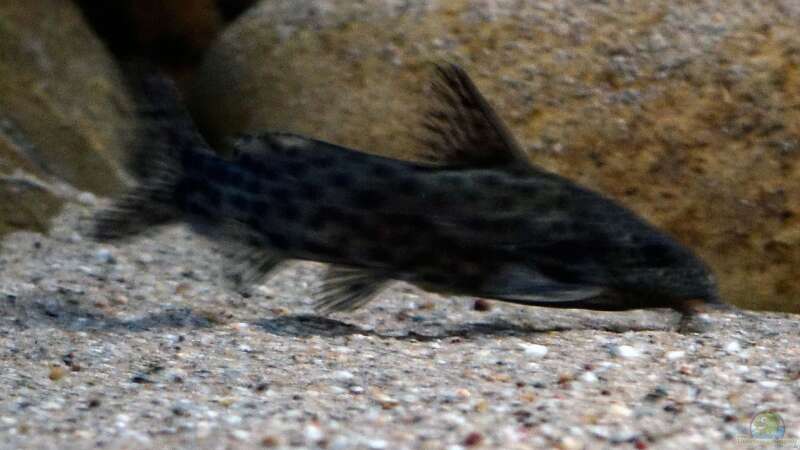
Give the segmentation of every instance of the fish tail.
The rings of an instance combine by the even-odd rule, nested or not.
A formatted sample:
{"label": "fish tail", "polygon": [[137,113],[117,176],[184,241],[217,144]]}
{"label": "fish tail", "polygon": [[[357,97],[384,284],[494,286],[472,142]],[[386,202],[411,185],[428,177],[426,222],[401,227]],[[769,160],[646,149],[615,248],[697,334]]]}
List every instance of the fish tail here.
{"label": "fish tail", "polygon": [[113,202],[110,207],[99,212],[94,219],[91,234],[94,239],[102,241],[116,240],[136,235],[154,227],[178,221],[182,215],[179,206],[179,192],[193,161],[213,152],[196,127],[188,112],[181,104],[177,90],[172,82],[161,73],[138,66],[126,67],[125,73],[129,87],[134,97],[140,125],[136,142],[129,162],[130,169],[136,180],[134,186]]}

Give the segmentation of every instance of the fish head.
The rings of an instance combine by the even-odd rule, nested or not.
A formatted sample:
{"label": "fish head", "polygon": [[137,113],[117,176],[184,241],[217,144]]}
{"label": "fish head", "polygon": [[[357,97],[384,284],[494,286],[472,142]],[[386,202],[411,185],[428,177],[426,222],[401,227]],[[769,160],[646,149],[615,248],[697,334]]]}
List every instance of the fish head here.
{"label": "fish head", "polygon": [[624,292],[627,297],[637,297],[639,301],[654,307],[669,307],[681,309],[686,302],[699,302],[707,304],[718,304],[722,303],[714,274],[707,264],[688,248],[669,237],[658,232],[651,232],[645,242],[635,245],[628,245],[625,250],[626,254],[622,259],[622,263],[614,267],[612,279],[613,289],[618,292]]}

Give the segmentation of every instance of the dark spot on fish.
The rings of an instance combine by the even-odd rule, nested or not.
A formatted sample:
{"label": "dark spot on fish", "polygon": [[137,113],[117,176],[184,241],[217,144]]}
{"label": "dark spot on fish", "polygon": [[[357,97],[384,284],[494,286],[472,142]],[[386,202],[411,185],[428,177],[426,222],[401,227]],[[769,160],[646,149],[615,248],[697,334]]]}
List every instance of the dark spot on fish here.
{"label": "dark spot on fish", "polygon": [[336,255],[336,250],[332,247],[323,243],[308,239],[303,241],[302,246],[304,250],[310,253],[317,255]]}
{"label": "dark spot on fish", "polygon": [[505,210],[513,208],[515,204],[514,198],[508,195],[503,195],[496,199],[496,206],[498,209]]}
{"label": "dark spot on fish", "polygon": [[359,233],[359,237],[372,242],[377,241],[385,241],[388,237],[388,228],[379,224],[375,223],[375,221],[366,220],[363,218],[355,215],[350,221],[350,226]]}
{"label": "dark spot on fish", "polygon": [[243,189],[253,194],[259,193],[261,188],[261,181],[254,177],[247,177],[245,182],[243,186]]}
{"label": "dark spot on fish", "polygon": [[530,177],[530,169],[525,165],[513,165],[505,167],[505,170],[507,174],[512,176],[517,179],[524,179]]}
{"label": "dark spot on fish", "polygon": [[389,262],[393,259],[394,253],[388,250],[382,246],[373,246],[367,249],[367,256],[370,260],[378,262]]}
{"label": "dark spot on fish", "polygon": [[516,187],[516,191],[517,189],[521,194],[526,195],[532,195],[537,193],[538,191],[537,187],[531,184],[521,184]]}
{"label": "dark spot on fish", "polygon": [[240,165],[245,166],[252,164],[255,158],[252,151],[243,147],[246,147],[239,141],[235,141],[231,149],[228,153],[228,158],[235,163]]}
{"label": "dark spot on fish", "polygon": [[634,245],[640,245],[646,242],[646,238],[643,236],[639,234],[634,233],[629,236],[629,238],[630,242]]}
{"label": "dark spot on fish", "polygon": [[388,178],[396,175],[397,172],[396,169],[386,164],[374,164],[372,167],[372,173],[376,176],[383,178]]}
{"label": "dark spot on fish", "polygon": [[256,230],[261,229],[261,222],[257,216],[252,215],[247,218],[246,223],[248,226]]}
{"label": "dark spot on fish", "polygon": [[[579,222],[570,222],[569,225],[569,229],[574,235],[581,236],[592,232],[591,227],[587,224]],[[595,235],[597,235],[597,231],[594,231]]]}
{"label": "dark spot on fish", "polygon": [[497,220],[496,219],[492,225],[494,231],[500,233],[512,233],[518,230],[522,229],[527,228],[528,222],[523,218],[514,217],[510,218],[506,218]]}
{"label": "dark spot on fish", "polygon": [[186,140],[187,142],[187,135],[180,130],[172,127],[166,129],[166,138],[168,145],[172,148],[181,147]]}
{"label": "dark spot on fish", "polygon": [[321,230],[329,224],[332,224],[340,227],[344,226],[348,226],[352,227],[354,223],[357,224],[357,220],[351,215],[345,213],[335,208],[327,206],[323,206],[309,216],[307,223],[308,226],[316,231]]}
{"label": "dark spot on fish", "polygon": [[203,205],[196,201],[190,200],[187,204],[187,211],[189,214],[201,216],[208,216],[207,211]]}
{"label": "dark spot on fish", "polygon": [[304,199],[310,201],[315,200],[321,197],[322,191],[320,187],[316,185],[309,183],[302,183],[299,187],[300,196]]}
{"label": "dark spot on fish", "polygon": [[250,153],[246,151],[239,152],[234,155],[236,163],[244,167],[251,167],[254,163],[254,158]]}
{"label": "dark spot on fish", "polygon": [[230,201],[233,206],[240,211],[244,211],[248,209],[248,202],[246,198],[240,194],[236,193],[231,195]]}
{"label": "dark spot on fish", "polygon": [[324,220],[343,223],[347,221],[347,215],[341,211],[335,208],[328,206],[321,206],[317,212]]}
{"label": "dark spot on fish", "polygon": [[241,133],[243,134],[239,134],[235,135],[236,142],[242,144],[250,144],[254,142],[258,142],[259,140],[259,136],[251,134],[247,134]]}
{"label": "dark spot on fish", "polygon": [[641,247],[641,251],[648,265],[659,266],[667,266],[674,259],[672,256],[672,248],[668,245],[657,243],[648,244]]}
{"label": "dark spot on fish", "polygon": [[547,224],[550,233],[556,235],[563,235],[568,233],[572,230],[569,222],[562,220],[556,220]]}
{"label": "dark spot on fish", "polygon": [[447,277],[441,274],[435,273],[426,273],[422,275],[422,279],[426,282],[434,284],[445,284],[447,280]]}
{"label": "dark spot on fish", "polygon": [[269,214],[270,208],[269,204],[264,201],[259,200],[251,203],[251,213],[259,217],[263,217]]}
{"label": "dark spot on fish", "polygon": [[396,187],[396,191],[400,194],[409,196],[413,196],[418,194],[421,190],[420,183],[416,180],[410,177],[405,177],[397,181]]}
{"label": "dark spot on fish", "polygon": [[278,180],[282,177],[283,173],[276,166],[272,165],[262,165],[257,169],[257,174],[264,180],[270,181],[274,181]]}
{"label": "dark spot on fish", "polygon": [[301,212],[299,208],[292,202],[285,202],[280,207],[280,213],[285,220],[291,221],[295,221],[299,220],[301,216]]}
{"label": "dark spot on fish", "polygon": [[462,191],[463,200],[469,203],[477,203],[481,201],[485,198],[482,193],[474,189],[466,189]]}
{"label": "dark spot on fish", "polygon": [[299,178],[303,176],[307,173],[308,167],[302,162],[294,161],[296,162],[289,162],[286,166],[286,171],[291,177]]}
{"label": "dark spot on fish", "polygon": [[570,200],[570,196],[565,193],[561,193],[555,195],[552,200],[553,201],[553,205],[558,208],[566,208],[569,204]]}
{"label": "dark spot on fish", "polygon": [[437,192],[433,192],[428,195],[428,197],[431,207],[436,209],[441,208],[447,206],[448,202],[447,193],[439,191]]}
{"label": "dark spot on fish", "polygon": [[455,175],[451,176],[441,177],[439,180],[440,184],[445,187],[454,188],[460,188],[465,186],[466,182],[465,178],[461,176],[456,176]]}
{"label": "dark spot on fish", "polygon": [[368,189],[361,189],[353,193],[353,200],[356,207],[366,209],[382,205],[385,201],[385,196],[376,190]]}
{"label": "dark spot on fish", "polygon": [[276,141],[272,135],[268,133],[258,135],[258,139],[263,146],[265,150],[274,150],[280,147],[276,145]]}
{"label": "dark spot on fish", "polygon": [[339,172],[335,172],[330,175],[330,182],[334,187],[339,188],[346,189],[352,187],[353,180],[351,176],[345,173]]}
{"label": "dark spot on fish", "polygon": [[540,253],[545,256],[554,260],[559,260],[568,263],[581,263],[589,260],[594,251],[598,251],[592,245],[581,241],[563,240],[541,247],[540,248]]}
{"label": "dark spot on fish", "polygon": [[181,152],[181,163],[185,170],[188,172],[202,171],[204,166],[205,159],[205,155],[200,154],[193,152]]}
{"label": "dark spot on fish", "polygon": [[392,215],[385,217],[385,222],[391,225],[390,237],[395,241],[402,241],[412,237],[418,234],[430,231],[430,220],[420,215]]}
{"label": "dark spot on fish", "polygon": [[242,189],[245,184],[245,176],[243,172],[237,168],[231,168],[228,175],[227,180],[226,187],[236,189]]}
{"label": "dark spot on fish", "polygon": [[289,249],[289,243],[288,239],[284,236],[280,234],[276,233],[271,233],[267,232],[269,233],[265,233],[267,240],[272,247],[279,250],[284,250],[284,251]]}
{"label": "dark spot on fish", "polygon": [[309,216],[306,222],[307,226],[314,231],[319,231],[327,224],[328,218],[323,214],[319,210]]}
{"label": "dark spot on fish", "polygon": [[350,290],[356,292],[362,289],[367,286],[367,284],[362,282],[357,282],[359,283],[354,283],[350,286]]}
{"label": "dark spot on fish", "polygon": [[182,205],[188,206],[188,202],[191,194],[202,188],[202,186],[196,179],[192,178],[186,178],[177,184],[175,189],[174,196],[177,202]]}
{"label": "dark spot on fish", "polygon": [[581,283],[583,276],[583,272],[580,268],[561,262],[557,262],[550,260],[536,262],[536,268],[545,276],[554,280],[565,283]]}
{"label": "dark spot on fish", "polygon": [[502,181],[501,177],[495,174],[482,174],[476,176],[476,181],[486,187],[495,187],[500,185]]}
{"label": "dark spot on fish", "polygon": [[221,192],[217,189],[213,187],[207,187],[205,193],[205,197],[208,203],[210,208],[216,209],[220,208],[222,201],[222,196]]}
{"label": "dark spot on fish", "polygon": [[292,196],[291,191],[287,188],[280,186],[276,186],[278,187],[273,187],[269,190],[269,194],[272,199],[276,202],[285,202],[289,200]]}
{"label": "dark spot on fish", "polygon": [[275,161],[271,159],[267,160],[246,152],[238,155],[235,161],[235,165],[245,174],[252,176],[258,179],[273,178],[280,175],[280,171],[276,168]]}
{"label": "dark spot on fish", "polygon": [[336,158],[329,155],[322,156],[315,156],[310,160],[310,164],[315,168],[324,169],[332,167],[336,162]]}
{"label": "dark spot on fish", "polygon": [[485,218],[481,217],[470,217],[464,221],[464,225],[469,228],[475,231],[481,232],[489,230],[491,227],[491,221]]}
{"label": "dark spot on fish", "polygon": [[[255,235],[252,235],[247,238],[247,241],[250,246],[259,248],[263,246],[264,243],[262,239]],[[255,224],[251,224],[250,226],[256,229],[260,228],[257,220]]]}
{"label": "dark spot on fish", "polygon": [[283,148],[283,155],[289,158],[297,158],[300,154],[300,153],[297,147],[293,146],[286,146],[284,147]]}
{"label": "dark spot on fish", "polygon": [[208,168],[206,173],[210,181],[221,184],[227,184],[229,175],[229,171],[222,162],[217,162],[211,165]]}

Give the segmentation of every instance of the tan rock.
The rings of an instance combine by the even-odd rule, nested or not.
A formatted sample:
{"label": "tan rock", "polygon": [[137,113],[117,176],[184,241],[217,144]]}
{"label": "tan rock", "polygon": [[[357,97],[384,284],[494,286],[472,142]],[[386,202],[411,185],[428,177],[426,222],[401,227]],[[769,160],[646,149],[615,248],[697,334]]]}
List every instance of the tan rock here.
{"label": "tan rock", "polygon": [[28,229],[45,233],[49,224],[49,218],[61,211],[62,199],[37,177],[43,174],[29,161],[22,157],[24,143],[14,143],[11,138],[14,133],[9,133],[7,122],[4,127],[0,128],[0,236],[17,229]]}
{"label": "tan rock", "polygon": [[520,1],[395,1],[265,0],[229,28],[208,56],[196,83],[192,104],[203,126],[218,144],[226,134],[271,129],[294,131],[372,152],[414,158],[414,141],[409,138],[425,95],[430,61],[451,60],[464,64],[537,163],[612,196],[673,233],[709,261],[719,276],[724,297],[739,306],[800,312],[800,240],[800,107],[800,3],[787,1],[766,2],[753,9],[749,0],[682,2],[663,0],[650,2]]}
{"label": "tan rock", "polygon": [[[116,193],[122,186],[121,162],[130,128],[131,107],[112,59],[86,25],[73,3],[56,0],[43,0],[34,2],[0,2],[0,177],[0,203],[2,207],[0,222],[0,235],[13,228],[43,228],[62,200],[47,188],[48,184],[64,181],[80,190],[106,195]],[[39,183],[24,183],[20,179],[36,178]]]}

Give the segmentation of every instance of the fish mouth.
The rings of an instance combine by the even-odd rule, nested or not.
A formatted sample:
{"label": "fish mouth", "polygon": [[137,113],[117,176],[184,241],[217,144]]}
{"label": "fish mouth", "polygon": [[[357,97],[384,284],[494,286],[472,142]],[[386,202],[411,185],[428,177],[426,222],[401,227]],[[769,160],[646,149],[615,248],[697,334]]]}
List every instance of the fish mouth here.
{"label": "fish mouth", "polygon": [[713,293],[715,294],[705,297],[700,297],[681,300],[677,302],[677,306],[673,307],[677,310],[685,314],[705,314],[717,310],[728,310],[736,308],[723,300],[718,293]]}

